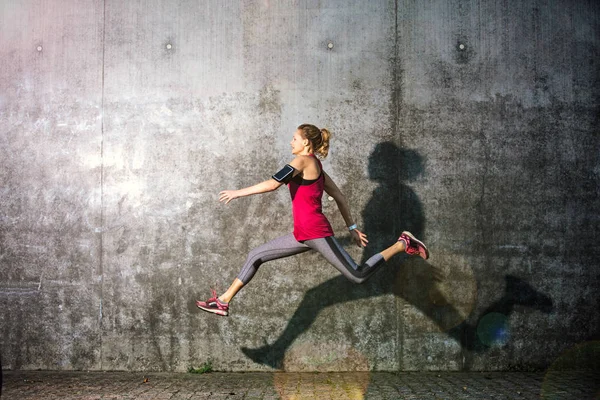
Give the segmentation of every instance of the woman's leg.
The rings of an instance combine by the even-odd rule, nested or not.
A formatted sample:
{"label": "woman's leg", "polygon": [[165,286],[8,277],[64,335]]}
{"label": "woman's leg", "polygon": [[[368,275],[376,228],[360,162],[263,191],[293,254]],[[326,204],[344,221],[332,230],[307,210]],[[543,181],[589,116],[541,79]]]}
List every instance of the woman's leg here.
{"label": "woman's leg", "polygon": [[311,240],[305,242],[309,247],[319,252],[337,269],[347,278],[353,282],[360,284],[364,282],[388,260],[395,255],[406,250],[406,243],[400,240],[381,252],[376,254],[367,260],[364,265],[358,266],[357,264],[333,236],[324,238]]}
{"label": "woman's leg", "polygon": [[239,278],[235,278],[233,282],[230,286],[226,292],[219,296],[218,297],[219,300],[225,303],[229,303],[234,296],[241,290],[244,285],[244,284]]}
{"label": "woman's leg", "polygon": [[219,296],[219,300],[226,303],[232,300],[235,295],[253,278],[261,264],[265,262],[305,252],[311,249],[304,244],[297,241],[291,232],[290,234],[277,238],[254,249],[249,253],[243,267],[237,277],[226,292]]}
{"label": "woman's leg", "polygon": [[218,297],[213,289],[213,296],[205,301],[196,301],[197,307],[205,311],[224,316],[229,315],[229,303],[233,298],[253,277],[256,273],[260,265],[265,262],[297,254],[311,250],[308,246],[297,241],[291,233],[273,240],[254,249],[250,252],[238,276],[225,293]]}

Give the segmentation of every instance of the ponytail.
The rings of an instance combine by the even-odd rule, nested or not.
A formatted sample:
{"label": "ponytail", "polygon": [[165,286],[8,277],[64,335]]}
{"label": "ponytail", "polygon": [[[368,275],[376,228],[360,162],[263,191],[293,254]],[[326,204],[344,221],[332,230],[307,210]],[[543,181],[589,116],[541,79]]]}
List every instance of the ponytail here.
{"label": "ponytail", "polygon": [[320,159],[324,159],[327,157],[329,149],[329,143],[331,134],[326,128],[320,129],[313,125],[309,124],[303,124],[297,128],[302,131],[303,137],[309,140],[312,146],[313,150],[315,154]]}
{"label": "ponytail", "polygon": [[331,134],[327,129],[323,128],[320,130],[322,141],[320,145],[314,152],[320,156],[320,158],[324,159],[327,157],[329,149],[329,142]]}

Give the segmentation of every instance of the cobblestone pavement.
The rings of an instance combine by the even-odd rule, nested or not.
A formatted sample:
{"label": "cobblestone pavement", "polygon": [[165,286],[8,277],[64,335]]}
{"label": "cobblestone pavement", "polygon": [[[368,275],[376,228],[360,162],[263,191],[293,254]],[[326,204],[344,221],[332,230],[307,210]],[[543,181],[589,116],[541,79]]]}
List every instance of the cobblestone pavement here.
{"label": "cobblestone pavement", "polygon": [[200,375],[180,373],[79,372],[11,371],[4,371],[4,385],[1,400],[52,399],[173,399],[356,399],[555,399],[600,399],[600,371],[536,373],[521,373],[505,372],[483,373],[422,372],[416,373],[359,373],[212,373]]}

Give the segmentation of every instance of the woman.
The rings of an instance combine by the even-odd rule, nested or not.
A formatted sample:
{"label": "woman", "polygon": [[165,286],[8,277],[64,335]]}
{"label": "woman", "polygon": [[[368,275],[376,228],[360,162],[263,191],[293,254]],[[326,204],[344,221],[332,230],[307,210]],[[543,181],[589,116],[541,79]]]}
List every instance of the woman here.
{"label": "woman", "polygon": [[321,199],[324,191],[335,200],[353,239],[359,247],[367,246],[368,241],[366,235],[357,229],[344,195],[329,176],[323,170],[317,155],[323,160],[328,154],[330,134],[327,129],[318,129],[315,125],[303,124],[298,127],[291,141],[292,152],[296,157],[270,179],[256,185],[238,190],[227,190],[220,192],[218,200],[227,204],[233,199],[276,190],[283,184],[287,184],[291,193],[294,228],[293,233],[280,237],[254,249],[250,252],[242,269],[227,291],[220,296],[213,290],[213,296],[206,301],[196,301],[197,306],[203,310],[223,316],[229,315],[229,303],[233,298],[252,278],[261,264],[265,262],[313,250],[321,254],[348,279],[356,283],[363,283],[382,265],[393,256],[401,252],[405,252],[410,255],[418,255],[425,259],[429,257],[428,248],[409,232],[403,232],[395,244],[368,259],[363,266],[358,266],[336,240],[330,224],[322,212]]}

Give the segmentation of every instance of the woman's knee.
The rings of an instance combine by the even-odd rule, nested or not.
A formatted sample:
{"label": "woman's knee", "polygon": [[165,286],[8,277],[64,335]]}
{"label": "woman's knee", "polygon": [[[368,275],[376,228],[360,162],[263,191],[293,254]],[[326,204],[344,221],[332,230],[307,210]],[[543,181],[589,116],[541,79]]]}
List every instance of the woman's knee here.
{"label": "woman's knee", "polygon": [[253,249],[248,253],[245,264],[248,265],[252,265],[256,267],[263,263],[260,256],[260,251],[256,249]]}

